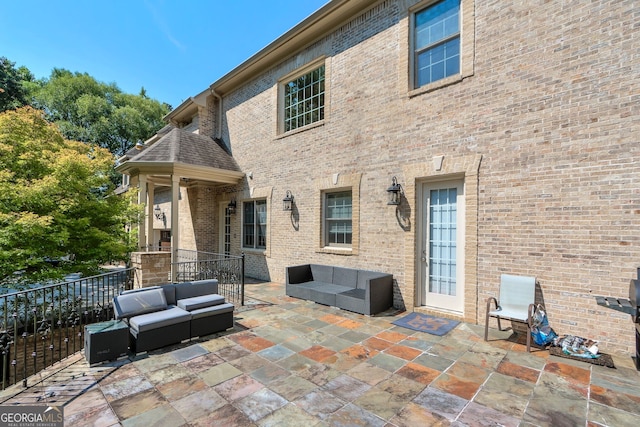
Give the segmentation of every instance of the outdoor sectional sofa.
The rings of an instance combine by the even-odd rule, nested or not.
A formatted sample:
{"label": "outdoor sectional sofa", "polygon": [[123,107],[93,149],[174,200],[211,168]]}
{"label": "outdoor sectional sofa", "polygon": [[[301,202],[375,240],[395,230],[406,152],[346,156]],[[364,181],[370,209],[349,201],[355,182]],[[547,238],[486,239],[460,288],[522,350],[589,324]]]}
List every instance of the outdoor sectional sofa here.
{"label": "outdoor sectional sofa", "polygon": [[125,291],[114,298],[114,306],[115,318],[126,322],[129,327],[129,347],[133,353],[147,351],[174,344],[193,337],[208,335],[233,327],[233,305],[225,302],[225,298],[218,294],[218,281],[214,279],[174,284],[170,284]]}
{"label": "outdoor sectional sofa", "polygon": [[386,310],[393,305],[393,276],[386,273],[332,266],[312,264],[286,267],[286,295],[319,303],[366,315],[372,315]]}

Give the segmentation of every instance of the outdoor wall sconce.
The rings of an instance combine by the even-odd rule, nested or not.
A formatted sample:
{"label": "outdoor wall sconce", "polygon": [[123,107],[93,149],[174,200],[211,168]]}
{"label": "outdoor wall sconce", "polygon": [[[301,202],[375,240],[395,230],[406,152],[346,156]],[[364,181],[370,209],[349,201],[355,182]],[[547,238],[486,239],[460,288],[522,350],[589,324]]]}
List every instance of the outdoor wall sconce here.
{"label": "outdoor wall sconce", "polygon": [[397,179],[394,175],[392,179],[392,184],[387,190],[389,199],[387,204],[390,205],[399,205],[400,201],[401,185],[397,183]]}
{"label": "outdoor wall sconce", "polygon": [[236,203],[235,199],[233,199],[228,203],[227,208],[229,214],[234,214],[236,211]]}
{"label": "outdoor wall sconce", "polygon": [[283,210],[286,211],[292,211],[294,197],[293,196],[289,190],[287,190],[285,196],[283,200]]}
{"label": "outdoor wall sconce", "polygon": [[161,211],[159,205],[156,205],[154,209],[154,214],[156,219],[164,221],[166,218],[165,213]]}

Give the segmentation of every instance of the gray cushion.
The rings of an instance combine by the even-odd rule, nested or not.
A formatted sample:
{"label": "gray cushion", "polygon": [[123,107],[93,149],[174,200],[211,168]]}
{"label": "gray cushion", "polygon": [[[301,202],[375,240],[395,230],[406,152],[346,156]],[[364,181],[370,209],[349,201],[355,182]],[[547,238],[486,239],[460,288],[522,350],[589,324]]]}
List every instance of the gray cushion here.
{"label": "gray cushion", "polygon": [[152,288],[129,293],[124,293],[114,298],[114,311],[116,319],[127,318],[152,312],[167,309],[167,303],[164,291],[160,288]]}
{"label": "gray cushion", "polygon": [[193,297],[211,294],[218,294],[218,279],[208,279],[204,280],[183,283],[176,285],[176,300],[181,300]]}
{"label": "gray cushion", "polygon": [[371,314],[369,309],[366,305],[366,290],[362,289],[353,289],[348,291],[340,293],[336,295],[336,306],[342,309],[355,312],[362,314]]}
{"label": "gray cushion", "polygon": [[286,294],[289,296],[303,299],[310,300],[310,290],[314,288],[326,285],[327,283],[323,282],[313,281],[297,284],[290,284],[286,286]]}
{"label": "gray cushion", "polygon": [[234,312],[234,305],[229,303],[224,303],[218,305],[199,309],[191,312],[192,319],[196,319],[230,312]]}
{"label": "gray cushion", "polygon": [[208,295],[197,296],[189,298],[181,299],[177,301],[177,306],[182,309],[188,311],[192,311],[206,307],[214,306],[222,304],[226,301],[221,295],[215,294],[210,294]]}
{"label": "gray cushion", "polygon": [[334,267],[332,284],[333,283],[338,285],[347,286],[352,288],[356,288],[357,281],[358,275],[358,270],[346,268],[338,267]]}
{"label": "gray cushion", "polygon": [[191,314],[177,307],[173,307],[168,309],[145,314],[133,317],[129,319],[129,324],[133,331],[138,332],[142,332],[168,326],[183,322],[189,322],[191,318]]}
{"label": "gray cushion", "polygon": [[335,306],[336,296],[337,293],[344,292],[353,289],[349,287],[332,284],[327,283],[313,288],[309,289],[310,299],[316,302],[327,305]]}
{"label": "gray cushion", "polygon": [[330,283],[334,282],[333,281],[333,267],[324,265],[311,264],[310,266],[314,282],[315,281]]}

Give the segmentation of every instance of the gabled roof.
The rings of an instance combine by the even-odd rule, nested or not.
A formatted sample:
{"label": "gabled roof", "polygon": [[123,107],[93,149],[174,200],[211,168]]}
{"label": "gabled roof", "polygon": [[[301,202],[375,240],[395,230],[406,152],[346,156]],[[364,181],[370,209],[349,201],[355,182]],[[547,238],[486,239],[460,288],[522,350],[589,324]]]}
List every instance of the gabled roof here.
{"label": "gabled roof", "polygon": [[151,174],[178,174],[183,177],[224,182],[236,182],[244,176],[236,162],[216,141],[209,137],[185,131],[179,128],[173,128],[150,146],[143,149],[130,159],[116,168],[120,172],[135,175],[142,173]]}

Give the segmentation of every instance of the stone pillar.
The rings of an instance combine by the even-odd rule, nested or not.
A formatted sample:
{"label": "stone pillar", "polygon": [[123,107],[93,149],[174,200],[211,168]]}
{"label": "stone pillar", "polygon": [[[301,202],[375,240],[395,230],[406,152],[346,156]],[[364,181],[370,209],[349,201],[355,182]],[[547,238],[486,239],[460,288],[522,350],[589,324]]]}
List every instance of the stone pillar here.
{"label": "stone pillar", "polygon": [[131,266],[135,268],[134,289],[141,288],[163,284],[170,282],[171,268],[171,254],[167,252],[154,251],[152,252],[133,252],[131,255]]}
{"label": "stone pillar", "polygon": [[147,206],[146,210],[147,214],[146,229],[146,244],[147,250],[154,250],[154,218],[154,186],[153,182],[148,182],[147,187]]}
{"label": "stone pillar", "polygon": [[[172,193],[171,206],[171,261],[173,267],[178,261],[178,251],[180,239],[179,236],[179,210],[180,176],[175,174],[171,176],[172,183],[171,186]],[[171,281],[175,283],[177,276],[177,272],[174,266],[171,270]]]}
{"label": "stone pillar", "polygon": [[138,243],[139,249],[143,250],[145,248],[146,242],[145,226],[147,221],[146,220],[148,214],[148,210],[146,205],[147,201],[147,179],[146,175],[139,175],[139,183],[138,204],[144,207],[143,212],[138,222]]}

